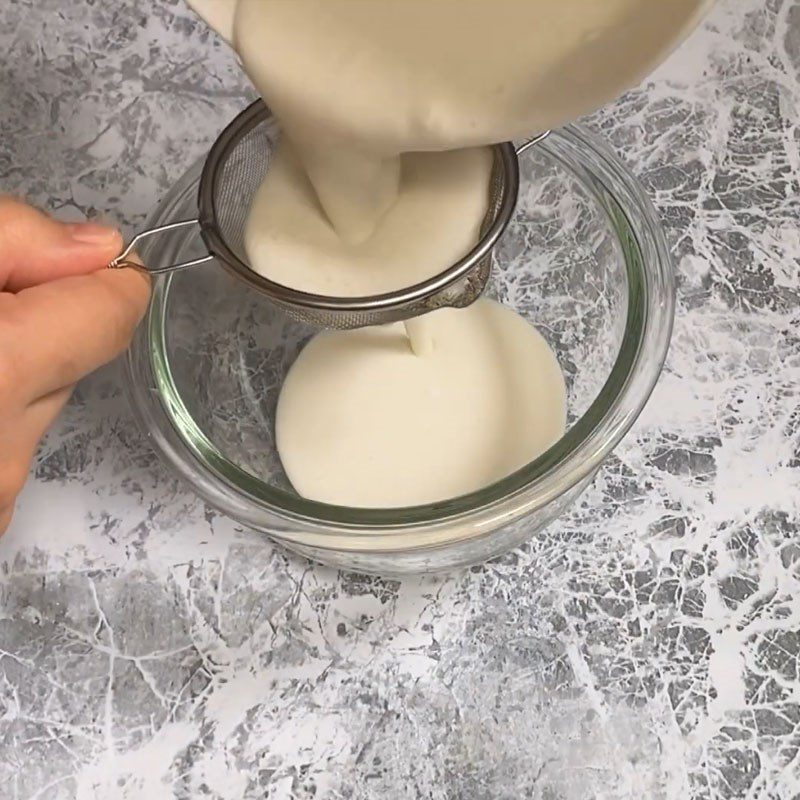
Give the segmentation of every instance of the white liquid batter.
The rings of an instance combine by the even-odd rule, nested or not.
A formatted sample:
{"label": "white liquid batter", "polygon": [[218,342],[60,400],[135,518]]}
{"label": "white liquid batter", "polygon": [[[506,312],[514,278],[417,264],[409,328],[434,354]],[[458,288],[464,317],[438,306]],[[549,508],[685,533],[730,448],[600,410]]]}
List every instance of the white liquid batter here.
{"label": "white liquid batter", "polygon": [[285,380],[277,410],[277,444],[288,477],[300,495],[327,502],[364,507],[395,507],[438,501],[477,490],[517,470],[560,438],[565,426],[565,386],[558,362],[543,338],[522,317],[492,300],[482,299],[465,310],[442,309],[425,317],[434,345],[423,357],[412,354],[402,324],[319,334],[304,348]]}
{"label": "white liquid batter", "polygon": [[[641,79],[691,28],[712,0],[189,0],[233,44],[256,87],[280,119],[285,138],[253,206],[246,233],[246,247],[253,269],[280,283],[314,293],[354,296],[399,289],[442,271],[473,247],[486,207],[491,157],[480,147],[552,128],[598,107]],[[278,448],[288,476],[300,495],[330,503],[367,507],[397,507],[447,499],[486,486],[531,461],[561,436],[565,425],[565,388],[556,359],[540,335],[521,316],[483,299],[467,310],[440,310],[404,326],[321,333],[307,345],[288,374],[279,401],[276,426]]]}

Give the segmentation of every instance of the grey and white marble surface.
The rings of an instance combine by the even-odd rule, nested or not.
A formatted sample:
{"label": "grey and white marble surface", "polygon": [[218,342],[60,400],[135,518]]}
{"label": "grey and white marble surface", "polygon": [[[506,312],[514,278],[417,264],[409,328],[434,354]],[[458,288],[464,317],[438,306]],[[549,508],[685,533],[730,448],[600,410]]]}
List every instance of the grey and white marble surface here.
{"label": "grey and white marble surface", "polygon": [[[722,0],[701,30],[643,85],[590,120],[639,175],[661,211],[679,269],[679,309],[673,346],[663,378],[647,410],[575,510],[519,551],[477,569],[434,578],[384,580],[337,573],[292,557],[209,510],[163,468],[131,421],[114,367],[85,382],[40,452],[12,528],[0,543],[0,799],[361,798],[616,800],[624,798],[800,798],[800,8],[799,0]],[[0,15],[0,186],[68,218],[101,214],[132,230],[251,95],[230,54],[177,0],[2,0]]]}

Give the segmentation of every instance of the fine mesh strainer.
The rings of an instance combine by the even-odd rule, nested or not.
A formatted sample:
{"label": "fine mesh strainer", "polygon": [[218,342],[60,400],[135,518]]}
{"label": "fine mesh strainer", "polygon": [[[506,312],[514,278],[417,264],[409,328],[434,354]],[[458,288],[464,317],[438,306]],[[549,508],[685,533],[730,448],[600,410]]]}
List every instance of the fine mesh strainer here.
{"label": "fine mesh strainer", "polygon": [[519,186],[518,154],[545,137],[545,132],[516,149],[511,143],[495,144],[493,169],[489,190],[489,202],[480,240],[468,254],[440,274],[412,286],[388,293],[363,297],[336,297],[311,294],[276,283],[260,275],[250,268],[244,246],[245,229],[251,203],[267,172],[277,135],[277,120],[262,101],[257,101],[238,115],[216,140],[204,164],[199,186],[198,217],[140,232],[108,267],[143,267],[128,259],[137,245],[144,238],[197,224],[209,254],[197,259],[148,270],[154,274],[170,273],[216,260],[233,275],[269,298],[295,319],[323,328],[347,329],[407,320],[444,306],[463,307],[475,301],[485,289],[491,271],[492,251],[510,221],[516,204]]}

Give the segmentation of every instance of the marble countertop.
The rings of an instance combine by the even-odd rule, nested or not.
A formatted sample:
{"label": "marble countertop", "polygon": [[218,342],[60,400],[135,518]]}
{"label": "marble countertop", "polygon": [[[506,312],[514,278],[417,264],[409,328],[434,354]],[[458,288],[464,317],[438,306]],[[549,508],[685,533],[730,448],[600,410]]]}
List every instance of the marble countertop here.
{"label": "marble countertop", "polygon": [[[641,87],[590,120],[641,178],[662,214],[679,270],[679,307],[673,346],[662,380],[647,410],[575,510],[525,547],[488,565],[455,574],[397,581],[337,573],[288,555],[208,509],[163,468],[131,421],[114,366],[82,384],[63,419],[44,444],[12,528],[0,543],[0,799],[306,798],[512,799],[741,798],[789,800],[800,797],[800,4],[797,0],[722,0],[702,30]],[[0,5],[0,186],[68,218],[102,214],[132,231],[251,94],[228,51],[176,0],[12,0]]]}

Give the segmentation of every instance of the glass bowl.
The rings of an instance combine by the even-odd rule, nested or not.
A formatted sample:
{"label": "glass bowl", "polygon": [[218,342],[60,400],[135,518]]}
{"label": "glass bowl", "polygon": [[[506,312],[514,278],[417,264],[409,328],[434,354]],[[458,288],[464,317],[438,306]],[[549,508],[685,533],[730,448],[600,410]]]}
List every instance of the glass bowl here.
{"label": "glass bowl", "polygon": [[[566,127],[520,155],[521,189],[516,215],[498,247],[489,292],[534,323],[556,352],[567,380],[569,413],[567,432],[552,448],[515,473],[479,491],[434,505],[374,510],[327,505],[303,499],[292,490],[281,467],[274,443],[274,415],[281,382],[312,329],[293,321],[214,262],[160,278],[155,282],[152,303],[127,356],[126,389],[137,417],[158,451],[205,501],[242,524],[310,558],[341,568],[385,574],[430,572],[464,566],[490,558],[528,539],[572,505],[642,410],[658,378],[668,348],[674,312],[674,277],[670,258],[653,205],[619,160],[591,135],[579,127]],[[201,164],[197,164],[174,186],[150,220],[148,228],[194,217]],[[185,231],[150,241],[141,254],[149,265],[156,268],[204,254],[198,233]]]}

